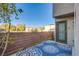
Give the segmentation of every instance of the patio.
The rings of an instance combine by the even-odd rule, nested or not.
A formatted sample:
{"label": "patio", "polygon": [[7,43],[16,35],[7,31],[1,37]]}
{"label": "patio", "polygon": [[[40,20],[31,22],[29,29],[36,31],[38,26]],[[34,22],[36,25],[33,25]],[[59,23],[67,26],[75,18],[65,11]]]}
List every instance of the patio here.
{"label": "patio", "polygon": [[21,51],[19,51],[16,53],[14,54],[17,56],[71,56],[72,54],[72,50],[71,46],[64,44],[56,42],[51,40],[46,40],[48,41],[44,41],[41,43],[36,45],[29,48],[27,48]]}

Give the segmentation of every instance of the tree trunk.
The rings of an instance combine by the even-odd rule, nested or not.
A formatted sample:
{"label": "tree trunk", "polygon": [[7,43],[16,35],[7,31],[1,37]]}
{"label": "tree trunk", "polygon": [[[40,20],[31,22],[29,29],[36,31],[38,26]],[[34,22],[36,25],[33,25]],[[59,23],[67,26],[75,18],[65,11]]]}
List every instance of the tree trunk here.
{"label": "tree trunk", "polygon": [[8,45],[8,41],[10,36],[10,27],[11,23],[9,23],[9,27],[8,31],[6,35],[6,40],[4,48],[2,53],[1,56],[3,56],[6,50]]}

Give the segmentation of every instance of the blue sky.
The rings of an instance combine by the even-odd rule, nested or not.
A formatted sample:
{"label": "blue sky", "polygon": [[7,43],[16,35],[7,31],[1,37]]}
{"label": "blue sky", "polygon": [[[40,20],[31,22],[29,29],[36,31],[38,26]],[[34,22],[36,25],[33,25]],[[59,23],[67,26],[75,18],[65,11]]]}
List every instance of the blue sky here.
{"label": "blue sky", "polygon": [[54,24],[55,20],[54,22],[53,15],[53,7],[51,3],[50,4],[48,3],[27,3],[23,4],[23,3],[18,4],[20,3],[16,4],[17,8],[21,8],[23,11],[23,13],[19,16],[19,20],[15,20],[13,17],[12,24],[16,24],[14,25],[19,24],[25,24],[26,26],[33,27],[34,28],[39,27],[50,24]]}

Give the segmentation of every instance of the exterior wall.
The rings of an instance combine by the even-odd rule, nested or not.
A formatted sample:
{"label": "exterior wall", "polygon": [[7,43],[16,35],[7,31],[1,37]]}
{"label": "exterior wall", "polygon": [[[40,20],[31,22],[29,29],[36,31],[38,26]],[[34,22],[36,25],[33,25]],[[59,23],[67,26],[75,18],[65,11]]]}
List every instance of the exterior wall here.
{"label": "exterior wall", "polygon": [[74,18],[66,18],[68,19],[67,24],[68,22],[67,27],[67,37],[68,41],[67,39],[68,44],[72,46],[73,45],[74,35]]}
{"label": "exterior wall", "polygon": [[67,14],[75,12],[74,11],[74,3],[55,3],[54,6],[54,17]]}
{"label": "exterior wall", "polygon": [[[78,3],[74,4],[76,3],[55,3],[54,5],[54,9],[53,13],[55,14],[53,14],[54,16],[52,17],[56,18],[56,22],[59,21],[67,20],[67,41],[69,45],[72,45],[72,55],[79,55],[79,48],[78,50],[79,44],[79,4]],[[73,18],[69,18],[69,14],[71,17],[73,15]],[[63,18],[66,17],[68,18]],[[63,19],[58,19],[61,18]],[[72,15],[70,15],[71,13]],[[73,23],[74,21],[74,25]],[[73,19],[73,20],[72,21],[72,19]]]}
{"label": "exterior wall", "polygon": [[66,20],[67,22],[67,43],[68,45],[72,45],[73,43],[73,33],[74,35],[73,30],[73,19],[75,18],[71,17],[67,17],[67,18],[56,19],[56,22],[61,21],[62,21]]}
{"label": "exterior wall", "polygon": [[42,31],[49,31],[50,27],[51,26],[46,25],[48,26],[43,27],[46,28]]}
{"label": "exterior wall", "polygon": [[79,56],[79,3],[76,3],[74,9],[75,14],[74,19],[74,41],[73,52],[72,50],[73,54],[73,55],[78,56]]}
{"label": "exterior wall", "polygon": [[46,32],[50,31],[54,32],[55,30],[55,25],[51,25],[51,24],[43,27],[46,28],[42,31]]}
{"label": "exterior wall", "polygon": [[32,28],[28,27],[26,27],[25,32],[32,32]]}

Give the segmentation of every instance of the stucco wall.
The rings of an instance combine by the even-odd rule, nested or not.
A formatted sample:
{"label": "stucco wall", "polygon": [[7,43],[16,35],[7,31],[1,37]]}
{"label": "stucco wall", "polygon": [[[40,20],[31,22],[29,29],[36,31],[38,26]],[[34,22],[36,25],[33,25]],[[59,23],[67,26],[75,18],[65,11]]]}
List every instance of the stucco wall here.
{"label": "stucco wall", "polygon": [[71,17],[65,17],[67,18],[56,19],[56,22],[61,21],[62,21],[66,20],[67,22],[67,43],[68,45],[72,45],[73,43],[73,34],[74,36],[73,27],[73,19],[75,18]]}
{"label": "stucco wall", "polygon": [[44,25],[44,30],[42,31],[46,32],[50,31],[48,32],[54,32],[55,30],[55,25],[46,25],[45,27]]}
{"label": "stucco wall", "polygon": [[52,4],[54,5],[53,9],[54,8],[53,12],[54,10],[53,14],[54,12],[54,17],[62,15],[67,14],[74,12],[74,3],[56,3]]}
{"label": "stucco wall", "polygon": [[79,3],[75,3],[74,12],[75,12],[74,21],[74,42],[73,51],[73,55],[79,56]]}

